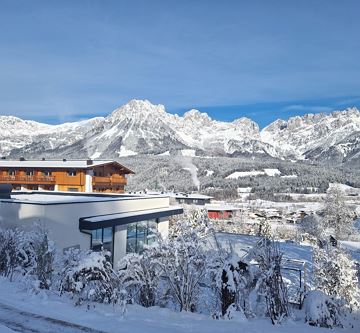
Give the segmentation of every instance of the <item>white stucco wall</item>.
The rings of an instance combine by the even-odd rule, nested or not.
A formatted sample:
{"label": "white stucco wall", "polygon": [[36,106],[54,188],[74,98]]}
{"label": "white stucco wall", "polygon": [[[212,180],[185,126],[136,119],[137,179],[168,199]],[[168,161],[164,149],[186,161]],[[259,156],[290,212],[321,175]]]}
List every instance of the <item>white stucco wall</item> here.
{"label": "white stucco wall", "polygon": [[[90,235],[80,232],[79,227],[79,219],[83,217],[127,212],[131,212],[159,208],[165,208],[169,207],[169,197],[156,197],[154,198],[124,198],[120,200],[111,201],[86,202],[51,204],[39,204],[10,201],[0,201],[0,225],[7,227],[21,227],[29,230],[33,228],[36,223],[48,230],[50,238],[55,241],[58,248],[62,249],[74,246],[80,246],[81,249],[90,249]],[[126,254],[126,246],[127,226],[115,226],[114,241],[114,265]],[[167,218],[161,218],[158,227],[159,232],[166,238],[168,234],[168,222]]]}
{"label": "white stucco wall", "polygon": [[160,218],[158,224],[158,231],[162,236],[163,238],[167,238],[169,233],[169,222],[168,218]]}

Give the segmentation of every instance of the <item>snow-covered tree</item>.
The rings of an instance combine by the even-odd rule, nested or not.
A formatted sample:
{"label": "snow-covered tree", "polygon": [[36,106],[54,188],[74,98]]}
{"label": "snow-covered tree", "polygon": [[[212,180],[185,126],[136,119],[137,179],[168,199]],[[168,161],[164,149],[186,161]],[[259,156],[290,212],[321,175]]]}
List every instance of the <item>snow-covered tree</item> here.
{"label": "snow-covered tree", "polygon": [[175,216],[171,218],[169,228],[170,238],[175,237],[179,234],[183,234],[185,224],[187,228],[194,229],[204,232],[208,232],[212,228],[212,224],[209,219],[206,209],[200,209],[195,206],[192,206],[184,208],[184,213],[180,216]]}
{"label": "snow-covered tree", "polygon": [[36,287],[42,289],[49,289],[51,285],[54,266],[55,248],[54,243],[49,240],[47,232],[41,229],[37,229],[33,234],[31,245],[33,250],[31,255],[33,264],[29,272],[31,274],[36,278]]}
{"label": "snow-covered tree", "polygon": [[345,306],[351,310],[359,306],[359,288],[357,276],[357,273],[354,262],[344,250],[330,246],[323,249],[314,249],[314,273],[316,289],[321,291],[330,296],[335,300],[345,302]]}
{"label": "snow-covered tree", "polygon": [[272,236],[272,229],[270,224],[267,219],[261,219],[259,223],[258,228],[257,236],[259,236],[267,238],[271,238]]}
{"label": "snow-covered tree", "polygon": [[282,253],[276,243],[270,241],[266,241],[254,251],[254,256],[259,265],[260,273],[258,277],[257,285],[256,287],[258,291],[258,301],[260,304],[263,298],[266,306],[266,313],[270,318],[273,324],[281,323],[284,318],[291,316],[290,307],[289,309],[287,288],[283,280],[281,272]]}
{"label": "snow-covered tree", "polygon": [[324,225],[322,219],[316,214],[312,214],[305,217],[300,221],[299,226],[300,231],[304,234],[304,233],[310,236],[305,237],[312,240],[315,239],[313,238],[318,239],[322,238],[324,229]]}
{"label": "snow-covered tree", "polygon": [[221,266],[218,268],[216,276],[216,285],[220,300],[222,317],[228,316],[228,311],[234,310],[242,313],[248,317],[252,315],[249,297],[251,291],[255,286],[255,280],[252,271],[252,267],[246,260],[241,259],[232,250],[223,261]]}
{"label": "snow-covered tree", "polygon": [[335,237],[339,239],[345,239],[352,233],[353,229],[354,217],[354,213],[350,210],[345,201],[344,195],[339,187],[332,187],[328,192],[325,199],[324,218],[324,223],[325,227],[329,228],[333,228],[335,233]]}

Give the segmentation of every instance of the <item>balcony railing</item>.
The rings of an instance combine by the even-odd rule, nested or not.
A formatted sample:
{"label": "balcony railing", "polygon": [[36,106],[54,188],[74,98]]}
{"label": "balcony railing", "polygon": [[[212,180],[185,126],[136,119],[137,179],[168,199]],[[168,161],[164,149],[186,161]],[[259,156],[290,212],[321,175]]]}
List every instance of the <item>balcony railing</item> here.
{"label": "balcony railing", "polygon": [[126,178],[118,177],[114,176],[102,177],[98,176],[94,176],[92,179],[93,186],[94,185],[99,184],[99,185],[103,184],[122,185],[126,185],[127,183],[127,182]]}
{"label": "balcony railing", "polygon": [[17,176],[19,175],[13,176],[9,175],[7,176],[0,176],[0,183],[22,184],[54,184],[55,182],[55,177],[53,176]]}

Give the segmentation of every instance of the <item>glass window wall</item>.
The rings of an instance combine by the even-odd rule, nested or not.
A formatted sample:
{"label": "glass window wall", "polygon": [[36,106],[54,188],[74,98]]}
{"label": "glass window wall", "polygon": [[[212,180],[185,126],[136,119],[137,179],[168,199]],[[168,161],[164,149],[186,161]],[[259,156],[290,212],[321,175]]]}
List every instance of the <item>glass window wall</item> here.
{"label": "glass window wall", "polygon": [[127,228],[127,248],[126,246],[127,253],[133,252],[140,253],[143,251],[145,245],[149,245],[153,243],[155,239],[155,233],[157,229],[157,224],[156,219],[152,219],[154,220],[142,221],[138,222],[129,224]]}

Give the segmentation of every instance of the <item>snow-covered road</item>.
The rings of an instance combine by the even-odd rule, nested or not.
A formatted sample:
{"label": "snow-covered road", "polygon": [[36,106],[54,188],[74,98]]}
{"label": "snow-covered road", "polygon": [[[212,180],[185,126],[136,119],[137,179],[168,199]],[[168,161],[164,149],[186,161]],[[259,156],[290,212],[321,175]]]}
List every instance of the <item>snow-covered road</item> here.
{"label": "snow-covered road", "polygon": [[[12,330],[17,332],[32,333],[76,333],[103,333],[102,331],[96,330],[86,327],[70,323],[63,321],[38,315],[28,312],[22,311],[10,306],[0,303],[0,324],[4,325]],[[0,333],[1,333],[1,326],[0,328]]]}

